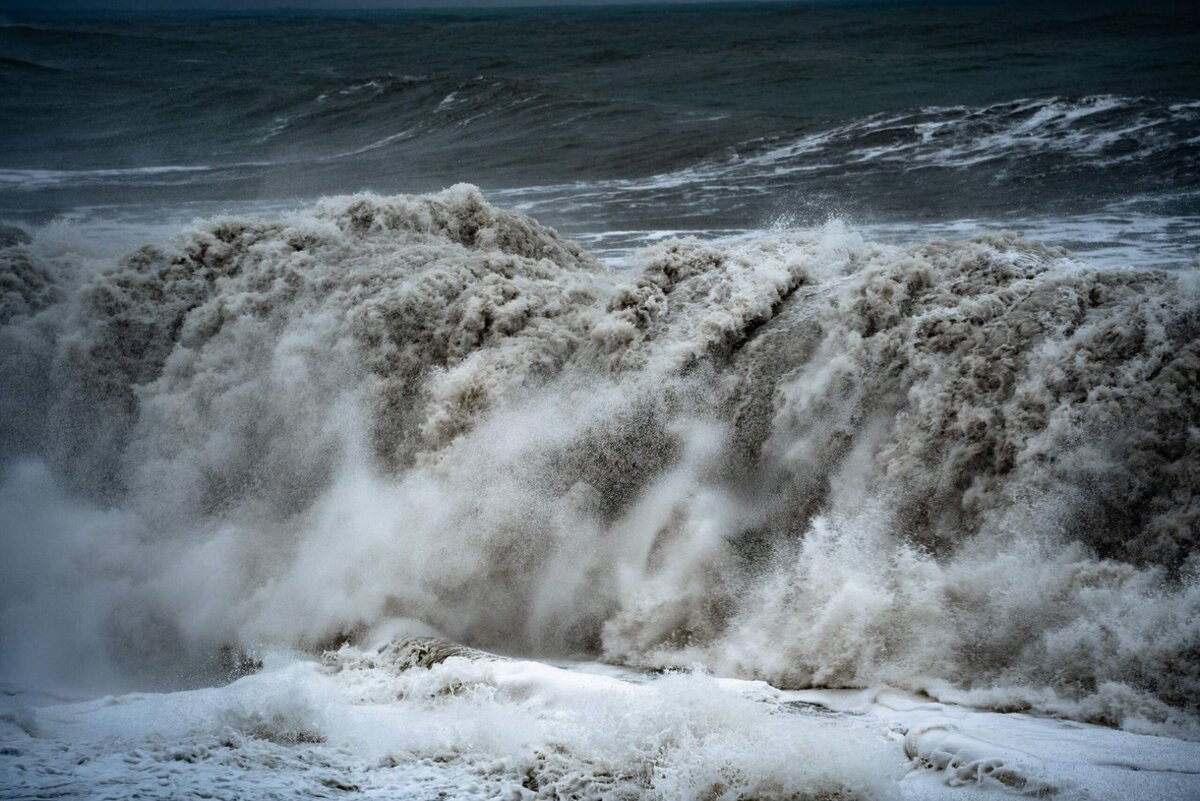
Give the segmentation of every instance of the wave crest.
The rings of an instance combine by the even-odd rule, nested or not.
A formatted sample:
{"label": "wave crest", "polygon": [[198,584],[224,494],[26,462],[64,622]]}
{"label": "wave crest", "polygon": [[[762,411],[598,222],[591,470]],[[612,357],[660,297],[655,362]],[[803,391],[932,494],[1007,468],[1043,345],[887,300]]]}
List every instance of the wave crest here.
{"label": "wave crest", "polygon": [[[10,439],[0,510],[24,548],[8,570],[44,574],[49,552],[69,553],[74,590],[60,594],[26,579],[5,585],[5,640],[40,644],[3,660],[10,673],[94,642],[38,625],[54,610],[86,608],[75,625],[96,632],[113,661],[152,624],[176,655],[279,641],[316,647],[393,615],[420,619],[460,641],[503,650],[589,651],[619,662],[659,667],[697,663],[790,686],[858,686],[882,682],[1004,708],[1026,707],[1125,725],[1196,731],[1200,594],[1196,581],[1200,286],[1194,271],[1096,270],[1060,251],[1008,235],[896,248],[866,241],[841,225],[714,244],[674,239],[641,252],[636,273],[616,273],[529,218],[489,207],[475,188],[461,185],[434,196],[337,198],[282,220],[214,220],[167,247],[141,249],[64,303],[13,319],[1,335],[26,357],[3,361],[10,397],[29,387],[51,399],[50,423],[39,436]],[[104,502],[120,512],[55,516],[46,509]],[[96,567],[85,557],[98,546],[139,557]],[[13,461],[27,451],[53,465],[57,480]],[[68,502],[53,483],[64,479],[77,498]]]}

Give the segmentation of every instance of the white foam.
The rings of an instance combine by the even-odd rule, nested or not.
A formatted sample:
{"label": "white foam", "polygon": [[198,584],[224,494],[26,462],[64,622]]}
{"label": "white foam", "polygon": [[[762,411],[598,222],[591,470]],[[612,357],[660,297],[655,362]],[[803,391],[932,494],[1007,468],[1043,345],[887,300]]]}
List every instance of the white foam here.
{"label": "white foam", "polygon": [[582,653],[642,667],[703,665],[785,686],[895,686],[978,707],[1031,709],[1145,731],[1194,735],[1196,584],[1189,519],[1197,438],[1176,420],[1199,402],[1190,376],[1198,286],[1194,272],[1093,268],[1064,252],[1008,236],[901,246],[876,243],[842,224],[711,242],[667,238],[634,256],[635,270],[617,273],[530,219],[490,207],[471,186],[426,197],[349,196],[271,218],[226,218],[200,224],[62,292],[57,304],[31,280],[3,339],[5,468],[0,516],[21,557],[5,565],[2,602],[3,673],[26,684],[172,686],[213,676],[237,649],[313,648],[402,616],[474,645],[561,656]]}
{"label": "white foam", "polygon": [[868,692],[782,692],[765,684],[686,674],[628,680],[580,666],[563,669],[535,662],[452,656],[427,668],[391,665],[384,651],[344,647],[321,663],[271,653],[262,672],[220,688],[158,694],[111,696],[88,702],[50,704],[27,697],[31,705],[7,712],[0,724],[4,787],[12,795],[132,797],[137,794],[200,792],[223,799],[251,793],[318,794],[339,791],[366,797],[402,797],[442,793],[455,798],[700,798],[793,798],[844,794],[855,798],[1005,798],[1013,791],[1067,798],[1185,797],[1200,790],[1199,745],[1025,715],[983,713],[881,688]]}

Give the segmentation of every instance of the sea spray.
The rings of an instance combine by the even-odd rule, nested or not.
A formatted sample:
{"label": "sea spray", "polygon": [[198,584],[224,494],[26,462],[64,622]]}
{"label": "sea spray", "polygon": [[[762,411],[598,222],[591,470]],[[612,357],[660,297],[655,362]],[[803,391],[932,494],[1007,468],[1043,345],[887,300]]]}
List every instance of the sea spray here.
{"label": "sea spray", "polygon": [[1195,272],[1092,268],[1063,251],[1005,235],[900,248],[867,241],[841,224],[717,243],[673,239],[642,251],[635,271],[615,272],[528,217],[495,209],[463,184],[431,197],[338,197],[276,220],[222,218],[132,254],[79,287],[23,281],[1,334],[5,409],[0,515],[5,533],[2,634],[4,673],[37,682],[210,681],[223,648],[326,647],[392,617],[416,618],[467,644],[529,654],[588,654],[646,667],[697,665],[786,686],[856,687],[884,683],[1002,709],[1024,708],[1155,731],[1196,732],[1200,595],[1194,551],[1200,487],[1200,285]]}

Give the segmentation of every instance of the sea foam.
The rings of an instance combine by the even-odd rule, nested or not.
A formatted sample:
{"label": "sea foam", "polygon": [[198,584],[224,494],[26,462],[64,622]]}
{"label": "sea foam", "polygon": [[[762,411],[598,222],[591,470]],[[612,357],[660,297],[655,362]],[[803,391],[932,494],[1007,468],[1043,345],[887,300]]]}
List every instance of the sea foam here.
{"label": "sea foam", "polygon": [[359,637],[386,618],[415,618],[465,644],[522,654],[586,655],[649,668],[696,666],[788,687],[893,686],[979,707],[1034,710],[1156,733],[1197,734],[1200,595],[1194,551],[1200,487],[1200,284],[1194,271],[1094,268],[1055,248],[1004,235],[896,247],[872,242],[839,223],[710,243],[673,238],[639,252],[634,270],[615,271],[528,217],[496,209],[463,184],[431,197],[338,197],[278,219],[226,218],[200,223],[168,244],[140,249],[78,286],[21,244],[5,251],[19,268],[5,289],[3,341],[3,565],[0,668],[14,682],[63,686],[210,682],[242,654],[286,646],[318,651]]}

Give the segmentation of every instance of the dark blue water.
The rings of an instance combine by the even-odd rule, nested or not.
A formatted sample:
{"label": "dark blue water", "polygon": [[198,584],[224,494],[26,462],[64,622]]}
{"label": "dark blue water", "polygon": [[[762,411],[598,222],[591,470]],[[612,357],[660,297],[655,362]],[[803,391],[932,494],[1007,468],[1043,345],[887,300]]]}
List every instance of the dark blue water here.
{"label": "dark blue water", "polygon": [[1194,252],[1200,207],[1200,6],[1186,2],[1088,3],[1040,4],[747,5],[714,7],[342,15],[8,16],[0,32],[0,215],[38,222],[81,209],[208,209],[360,191],[414,192],[466,180],[577,235],[633,230],[734,230],[842,216],[864,225],[907,226],[983,220],[1032,226],[1067,221],[1079,239],[1140,238],[1186,262]]}

